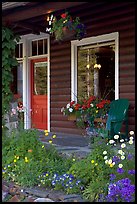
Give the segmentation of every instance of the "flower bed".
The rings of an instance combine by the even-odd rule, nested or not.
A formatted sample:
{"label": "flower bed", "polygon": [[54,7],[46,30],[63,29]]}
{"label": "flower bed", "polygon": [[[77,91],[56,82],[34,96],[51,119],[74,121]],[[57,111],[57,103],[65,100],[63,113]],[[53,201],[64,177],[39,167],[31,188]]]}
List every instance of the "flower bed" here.
{"label": "flower bed", "polygon": [[[21,130],[23,131],[13,132],[8,138],[3,130],[2,139],[2,174],[4,179],[9,180],[24,186],[42,186],[46,188],[49,187],[58,190],[62,190],[67,193],[80,193],[84,198],[90,202],[105,202],[109,201],[114,202],[135,202],[135,154],[134,141],[135,139],[133,130],[129,132],[129,140],[120,139],[118,135],[115,135],[113,140],[105,140],[100,137],[96,137],[90,153],[85,158],[79,159],[73,156],[65,159],[60,156],[53,145],[56,135],[54,134],[50,136],[49,141],[49,147],[45,147],[42,142],[39,141],[38,135],[38,131],[34,130]],[[44,131],[45,137],[49,137],[49,135],[48,131]]]}

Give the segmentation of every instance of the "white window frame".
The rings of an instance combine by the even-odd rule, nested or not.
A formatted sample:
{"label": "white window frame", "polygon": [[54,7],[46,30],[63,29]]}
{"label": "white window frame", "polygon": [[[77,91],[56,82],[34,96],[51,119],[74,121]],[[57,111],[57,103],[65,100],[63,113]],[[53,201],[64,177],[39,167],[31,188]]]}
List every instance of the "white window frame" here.
{"label": "white window frame", "polygon": [[77,48],[78,46],[87,45],[95,44],[100,43],[106,43],[110,41],[114,41],[115,45],[115,100],[119,98],[119,33],[117,32],[115,32],[113,33],[101,35],[94,37],[84,38],[81,40],[80,41],[78,40],[71,41],[71,100],[73,100],[77,101]]}

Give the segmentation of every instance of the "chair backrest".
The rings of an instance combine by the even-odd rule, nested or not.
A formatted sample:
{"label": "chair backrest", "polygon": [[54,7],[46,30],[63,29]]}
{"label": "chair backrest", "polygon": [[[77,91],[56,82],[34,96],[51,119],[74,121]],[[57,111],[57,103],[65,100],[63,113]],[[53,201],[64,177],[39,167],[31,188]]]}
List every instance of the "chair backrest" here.
{"label": "chair backrest", "polygon": [[110,104],[110,109],[108,115],[107,124],[106,122],[106,127],[109,131],[111,128],[111,123],[112,121],[117,122],[117,124],[116,128],[120,131],[120,128],[123,122],[123,121],[128,120],[128,112],[129,104],[129,100],[124,98],[120,98],[122,99],[113,100]]}

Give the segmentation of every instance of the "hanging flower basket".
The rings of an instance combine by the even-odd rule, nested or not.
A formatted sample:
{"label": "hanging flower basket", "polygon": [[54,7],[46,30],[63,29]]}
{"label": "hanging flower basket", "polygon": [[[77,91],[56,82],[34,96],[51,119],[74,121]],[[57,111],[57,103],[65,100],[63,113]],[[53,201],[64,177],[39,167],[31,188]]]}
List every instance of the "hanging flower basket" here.
{"label": "hanging flower basket", "polygon": [[63,41],[71,39],[75,37],[76,33],[77,32],[73,29],[74,30],[69,30],[69,28],[67,26],[62,28],[63,34],[62,39]]}
{"label": "hanging flower basket", "polygon": [[80,40],[84,37],[86,33],[86,29],[84,24],[80,23],[80,21],[79,17],[77,17],[74,19],[72,19],[71,15],[68,14],[68,12],[62,14],[60,19],[59,20],[55,17],[52,23],[52,27],[51,28],[50,33],[54,35],[56,41],[62,41],[70,39],[73,37],[74,38]]}

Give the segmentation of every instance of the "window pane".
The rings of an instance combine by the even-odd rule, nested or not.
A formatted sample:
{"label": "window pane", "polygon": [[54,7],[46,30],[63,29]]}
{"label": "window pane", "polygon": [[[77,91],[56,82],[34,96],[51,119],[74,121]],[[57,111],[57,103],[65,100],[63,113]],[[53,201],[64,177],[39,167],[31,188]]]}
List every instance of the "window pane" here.
{"label": "window pane", "polygon": [[39,63],[35,63],[34,66],[34,95],[46,95],[47,93],[47,63],[45,62],[37,62]]}
{"label": "window pane", "polygon": [[22,63],[20,63],[17,69],[17,91],[20,96],[23,97],[23,72]]}
{"label": "window pane", "polygon": [[23,43],[21,43],[20,46],[20,58],[23,58]]}
{"label": "window pane", "polygon": [[38,40],[38,55],[43,55],[43,40]]}
{"label": "window pane", "polygon": [[37,41],[32,41],[32,56],[38,55],[37,54]]}
{"label": "window pane", "polygon": [[47,54],[47,39],[44,39],[44,54]]}
{"label": "window pane", "polygon": [[112,100],[114,99],[115,81],[115,57],[114,46],[109,45],[105,46],[95,47],[90,48],[90,46],[84,46],[78,48],[78,70],[77,74],[78,80],[78,99],[86,98],[92,95],[97,96],[95,97],[106,98]]}
{"label": "window pane", "polygon": [[19,58],[19,44],[17,44],[15,50],[15,57],[18,58]]}

